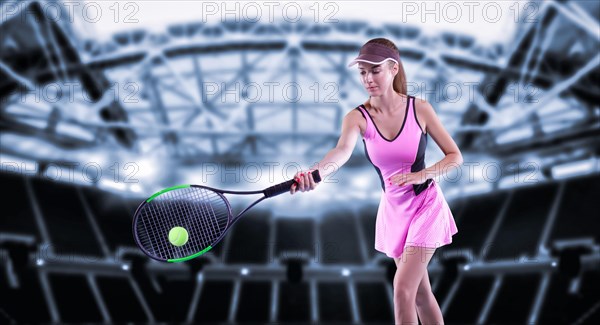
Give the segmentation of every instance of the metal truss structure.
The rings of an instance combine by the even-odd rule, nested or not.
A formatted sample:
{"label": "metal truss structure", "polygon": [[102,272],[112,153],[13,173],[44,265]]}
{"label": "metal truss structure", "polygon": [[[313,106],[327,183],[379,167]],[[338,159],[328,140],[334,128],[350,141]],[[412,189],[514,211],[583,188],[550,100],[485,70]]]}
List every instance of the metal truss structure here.
{"label": "metal truss structure", "polygon": [[[136,30],[116,34],[110,41],[81,40],[67,28],[44,18],[40,2],[31,2],[27,9],[35,15],[3,21],[3,53],[0,63],[2,74],[2,130],[43,138],[59,146],[99,146],[109,134],[122,145],[141,153],[159,150],[181,162],[223,158],[243,161],[244,157],[266,157],[297,152],[317,156],[335,145],[343,115],[365,99],[359,81],[345,66],[365,39],[378,36],[391,38],[399,46],[410,79],[409,92],[432,103],[446,126],[465,153],[487,153],[502,161],[506,170],[536,154],[543,162],[542,170],[562,162],[597,155],[599,126],[598,117],[598,64],[597,5],[593,2],[540,2],[539,16],[531,23],[523,23],[515,43],[480,47],[472,37],[447,33],[433,37],[423,35],[417,27],[387,24],[379,27],[356,21],[325,25],[276,23],[272,24],[224,22],[217,25],[194,23],[173,25],[158,35]],[[459,81],[460,99],[449,94]],[[2,150],[15,151],[7,142]]]}

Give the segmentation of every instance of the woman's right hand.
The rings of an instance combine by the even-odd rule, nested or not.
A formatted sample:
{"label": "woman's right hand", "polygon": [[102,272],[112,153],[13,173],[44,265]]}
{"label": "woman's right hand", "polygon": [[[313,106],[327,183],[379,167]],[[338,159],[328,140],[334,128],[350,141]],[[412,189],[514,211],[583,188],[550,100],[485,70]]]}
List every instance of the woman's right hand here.
{"label": "woman's right hand", "polygon": [[308,171],[302,171],[297,173],[294,177],[296,184],[293,184],[290,189],[290,194],[293,195],[296,191],[305,192],[310,191],[315,189],[318,184],[314,180],[312,175],[313,169]]}

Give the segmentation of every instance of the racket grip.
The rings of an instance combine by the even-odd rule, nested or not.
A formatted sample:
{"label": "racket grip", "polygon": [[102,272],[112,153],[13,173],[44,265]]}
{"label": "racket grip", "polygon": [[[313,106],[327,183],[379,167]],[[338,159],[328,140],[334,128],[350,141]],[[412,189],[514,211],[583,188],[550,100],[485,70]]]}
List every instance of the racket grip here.
{"label": "racket grip", "polygon": [[[263,191],[264,194],[266,198],[272,197],[288,192],[293,184],[296,184],[296,181],[293,179],[288,181],[272,186],[268,188]],[[311,173],[315,182],[318,183],[322,180],[321,179],[320,174],[318,170],[319,169],[315,170]]]}

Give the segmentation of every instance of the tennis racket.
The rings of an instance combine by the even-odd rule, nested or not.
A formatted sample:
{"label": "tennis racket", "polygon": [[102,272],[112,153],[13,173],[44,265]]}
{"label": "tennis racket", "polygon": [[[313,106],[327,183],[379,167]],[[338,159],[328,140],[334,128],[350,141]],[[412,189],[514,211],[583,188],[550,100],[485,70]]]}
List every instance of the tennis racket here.
{"label": "tennis racket", "polygon": [[[290,180],[259,191],[228,191],[200,185],[180,185],[164,189],[152,195],[137,207],[133,220],[133,232],[135,241],[139,248],[148,256],[156,260],[164,262],[181,262],[195,258],[207,252],[223,239],[228,230],[250,209],[263,200],[288,192],[293,184],[297,184],[295,180]],[[255,201],[233,218],[230,204],[224,194],[248,195],[261,193],[264,195]],[[320,173],[316,170],[311,173],[315,182],[321,182]]]}

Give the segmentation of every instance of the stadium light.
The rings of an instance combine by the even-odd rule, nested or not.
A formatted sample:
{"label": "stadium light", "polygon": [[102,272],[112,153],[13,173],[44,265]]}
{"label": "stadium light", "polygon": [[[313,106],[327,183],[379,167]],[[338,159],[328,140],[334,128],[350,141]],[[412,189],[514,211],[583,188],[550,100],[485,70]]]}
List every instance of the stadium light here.
{"label": "stadium light", "polygon": [[589,174],[598,168],[598,159],[594,157],[589,159],[568,163],[563,164],[552,167],[552,177],[555,179],[562,179],[577,176]]}

